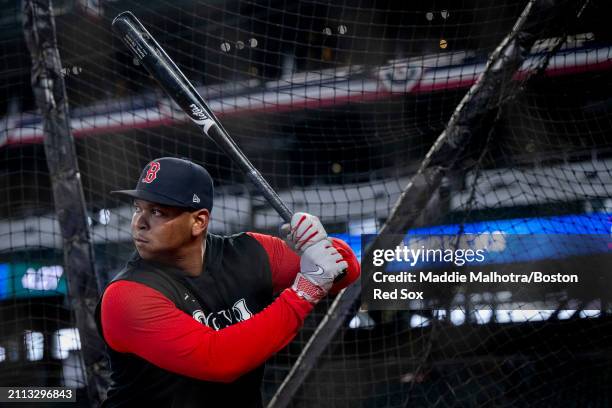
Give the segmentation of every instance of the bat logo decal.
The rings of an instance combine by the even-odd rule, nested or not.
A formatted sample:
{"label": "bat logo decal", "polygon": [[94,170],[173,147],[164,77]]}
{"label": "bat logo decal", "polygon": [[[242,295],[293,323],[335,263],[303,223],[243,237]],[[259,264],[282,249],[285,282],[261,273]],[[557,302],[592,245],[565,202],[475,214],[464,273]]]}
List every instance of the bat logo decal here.
{"label": "bat logo decal", "polygon": [[191,109],[192,115],[199,120],[203,121],[209,119],[208,117],[202,109],[195,104],[193,104],[193,103],[189,105]]}
{"label": "bat logo decal", "polygon": [[204,127],[206,133],[210,127],[214,122],[205,112],[202,108],[197,105],[193,103],[189,105],[191,112],[190,117],[195,123]]}

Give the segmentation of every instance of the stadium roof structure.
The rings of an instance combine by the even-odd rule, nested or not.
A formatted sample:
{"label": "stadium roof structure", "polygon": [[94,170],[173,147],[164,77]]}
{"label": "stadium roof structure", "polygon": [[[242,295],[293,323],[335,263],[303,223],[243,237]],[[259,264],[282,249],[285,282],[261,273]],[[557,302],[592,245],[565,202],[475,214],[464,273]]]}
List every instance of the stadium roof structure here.
{"label": "stadium roof structure", "polygon": [[[264,82],[254,80],[226,83],[204,87],[198,89],[219,117],[248,113],[275,113],[341,105],[345,104],[382,101],[408,94],[428,93],[445,90],[469,88],[484,70],[487,58],[475,56],[468,52],[462,51],[394,60],[385,65],[367,69],[363,66],[297,73],[286,79]],[[72,113],[72,130],[75,138],[136,128],[152,128],[188,122],[188,118],[167,98],[143,96],[122,104],[120,100],[105,101],[88,107],[75,109]],[[576,43],[574,48],[565,47],[551,58],[545,72],[546,76],[560,76],[609,69],[612,65],[612,46]],[[0,146],[29,143],[41,143],[43,135],[43,127],[40,115],[32,113],[20,113],[4,117],[0,129]],[[525,74],[538,65],[540,53],[536,51],[526,59],[518,75]]]}

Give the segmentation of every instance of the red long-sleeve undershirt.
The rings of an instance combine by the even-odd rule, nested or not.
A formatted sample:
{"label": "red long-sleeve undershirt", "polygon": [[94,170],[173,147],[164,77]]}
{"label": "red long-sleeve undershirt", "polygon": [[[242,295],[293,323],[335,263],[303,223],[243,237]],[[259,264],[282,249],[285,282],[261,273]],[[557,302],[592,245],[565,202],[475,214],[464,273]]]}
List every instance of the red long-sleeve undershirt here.
{"label": "red long-sleeve undershirt", "polygon": [[287,289],[266,309],[247,320],[216,331],[200,323],[179,309],[167,298],[159,292],[142,284],[129,281],[119,281],[109,286],[103,297],[101,316],[104,336],[109,346],[116,351],[134,354],[165,370],[202,380],[225,382],[232,382],[245,373],[257,367],[291,341],[301,326],[305,317],[312,310],[312,305],[295,294],[291,289]]}
{"label": "red long-sleeve undershirt", "polygon": [[[231,382],[261,364],[291,341],[303,323],[304,318],[312,309],[312,305],[298,296],[290,289],[283,291],[271,305],[247,320],[216,331],[200,323],[176,307],[173,302],[157,291],[140,283],[128,281],[117,281],[107,288],[102,298],[101,317],[104,338],[110,347],[116,351],[134,354],[163,369],[183,375],[203,380],[225,382]],[[280,239],[262,234],[248,233],[263,246],[269,257],[275,292],[289,286],[299,270],[299,257]],[[349,264],[347,276],[335,289],[346,286],[360,275],[359,264],[349,247],[342,241],[334,240],[334,245]]]}

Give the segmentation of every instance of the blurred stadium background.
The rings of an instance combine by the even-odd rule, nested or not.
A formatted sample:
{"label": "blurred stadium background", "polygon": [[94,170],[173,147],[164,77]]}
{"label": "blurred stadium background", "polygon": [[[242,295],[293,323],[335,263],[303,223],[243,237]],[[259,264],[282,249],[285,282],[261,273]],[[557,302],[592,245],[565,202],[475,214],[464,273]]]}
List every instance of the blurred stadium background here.
{"label": "blurred stadium background", "polygon": [[[131,188],[148,160],[166,155],[187,157],[206,166],[217,183],[212,231],[219,234],[250,230],[276,234],[280,219],[225,156],[197,130],[155,84],[110,31],[110,22],[120,11],[132,10],[194,83],[242,149],[291,208],[318,214],[331,232],[348,240],[360,253],[360,235],[379,232],[401,194],[470,87],[484,71],[487,59],[512,29],[528,2],[524,0],[311,1],[279,0],[208,0],[190,1],[64,0],[52,2],[61,66],[94,257],[95,282],[102,286],[116,273],[133,250],[129,232],[131,207],[109,195],[109,190]],[[542,247],[545,262],[562,259],[572,234],[611,234],[612,219],[612,30],[608,20],[612,10],[610,1],[538,0],[539,11],[529,16],[534,40],[520,68],[492,96],[486,109],[470,124],[469,135],[437,191],[440,207],[419,220],[419,233],[465,233],[546,234]],[[380,407],[564,406],[603,407],[611,405],[612,308],[605,302],[546,297],[548,304],[524,303],[511,313],[483,294],[463,304],[442,304],[435,310],[368,312],[355,303],[289,401],[289,406]],[[31,85],[32,60],[24,35],[24,13],[20,0],[0,1],[0,385],[76,386],[82,406],[88,406],[87,377],[104,378],[105,364],[85,365],[97,352],[77,329],[73,307],[83,302],[80,293],[69,290],[61,230],[55,208],[42,119]],[[273,397],[332,301],[318,307],[294,342],[268,362],[263,391],[266,402]],[[578,254],[590,268],[610,268],[609,253]]]}

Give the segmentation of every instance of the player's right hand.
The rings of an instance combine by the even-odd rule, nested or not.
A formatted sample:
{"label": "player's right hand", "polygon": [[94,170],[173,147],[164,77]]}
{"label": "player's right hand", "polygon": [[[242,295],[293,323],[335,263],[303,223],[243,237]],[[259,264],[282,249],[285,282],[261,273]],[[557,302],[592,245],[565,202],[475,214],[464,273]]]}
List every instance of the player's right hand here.
{"label": "player's right hand", "polygon": [[314,304],[318,303],[326,295],[333,285],[334,279],[348,267],[347,262],[343,260],[342,256],[333,246],[331,240],[326,238],[307,248],[303,253],[301,257],[300,264],[301,271],[297,275],[292,288],[298,295]]}

